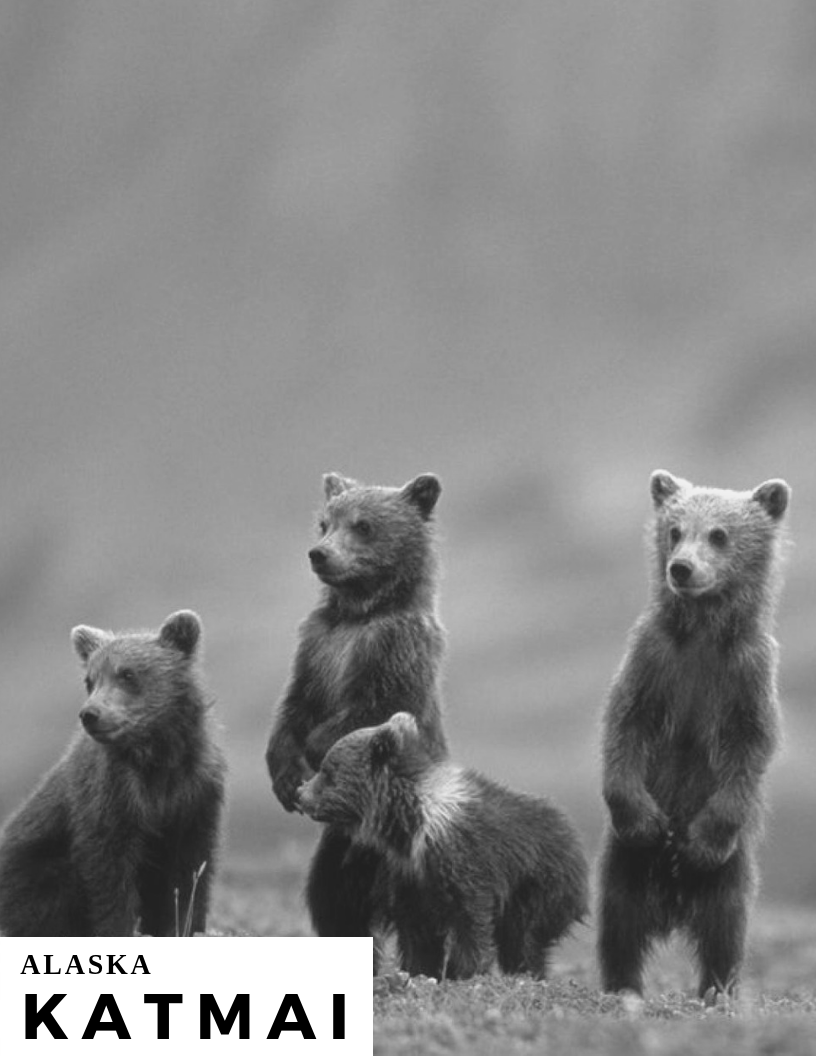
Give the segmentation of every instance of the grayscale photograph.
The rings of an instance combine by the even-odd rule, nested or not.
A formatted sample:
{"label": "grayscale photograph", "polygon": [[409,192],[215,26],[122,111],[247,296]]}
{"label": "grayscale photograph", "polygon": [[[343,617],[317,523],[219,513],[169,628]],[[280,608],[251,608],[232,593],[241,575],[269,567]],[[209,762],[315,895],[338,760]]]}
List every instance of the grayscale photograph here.
{"label": "grayscale photograph", "polygon": [[367,0],[4,0],[0,19],[0,937],[88,938],[361,937],[371,941],[374,1051],[379,1056],[812,1054],[816,1049],[816,43],[816,6],[804,0],[662,0],[415,3]]}

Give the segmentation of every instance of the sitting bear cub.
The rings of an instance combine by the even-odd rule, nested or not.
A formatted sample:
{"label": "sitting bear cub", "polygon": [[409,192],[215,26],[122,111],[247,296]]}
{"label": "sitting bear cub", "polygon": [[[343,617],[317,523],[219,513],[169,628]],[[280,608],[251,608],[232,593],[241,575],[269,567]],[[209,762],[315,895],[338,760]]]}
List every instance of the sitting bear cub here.
{"label": "sitting bear cub", "polygon": [[538,977],[545,976],[549,950],[587,911],[587,865],[576,831],[562,813],[545,800],[511,791],[476,772],[433,758],[420,735],[414,717],[401,711],[379,726],[359,729],[343,737],[327,752],[319,772],[299,789],[299,807],[315,820],[346,828],[355,842],[379,849],[388,863],[377,898],[381,925],[396,929],[401,964],[409,973],[463,979],[488,970],[496,959],[502,972],[529,972]]}
{"label": "sitting bear cub", "polygon": [[11,936],[130,936],[138,926],[145,935],[173,936],[177,920],[189,919],[193,932],[205,929],[223,794],[225,762],[211,732],[209,709],[196,662],[202,623],[194,612],[183,610],[168,617],[157,632],[115,634],[85,626],[74,627],[71,640],[84,669],[87,699],[78,714],[82,725],[63,756],[8,821],[0,837],[0,931]]}

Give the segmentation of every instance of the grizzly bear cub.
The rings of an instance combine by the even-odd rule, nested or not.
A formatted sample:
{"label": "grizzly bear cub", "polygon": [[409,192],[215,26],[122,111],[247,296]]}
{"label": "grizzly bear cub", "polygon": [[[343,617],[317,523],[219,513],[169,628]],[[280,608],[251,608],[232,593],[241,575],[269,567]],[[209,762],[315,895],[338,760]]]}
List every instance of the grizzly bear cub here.
{"label": "grizzly bear cub", "polygon": [[[88,697],[79,713],[82,726],[64,755],[7,823],[0,837],[0,930],[11,936],[130,936],[138,926],[145,935],[173,936],[177,917],[186,920],[194,887],[191,930],[204,931],[223,793],[224,760],[211,737],[208,708],[194,663],[202,627],[197,614],[183,610],[168,617],[158,632],[115,634],[80,625],[72,631],[73,646],[83,664]],[[206,864],[195,888],[192,877]]]}
{"label": "grizzly bear cub", "polygon": [[398,712],[385,723],[348,734],[327,752],[319,772],[299,790],[299,804],[306,814],[347,831],[353,839],[382,853],[387,864],[380,888],[381,923],[396,929],[402,967],[412,974],[463,979],[489,969],[495,961],[504,973],[528,972],[543,978],[550,949],[587,911],[587,867],[578,836],[566,817],[546,800],[510,791],[480,774],[432,756],[413,716]]}
{"label": "grizzly bear cub", "polygon": [[[447,751],[441,716],[439,682],[445,635],[436,615],[436,563],[432,516],[442,488],[434,474],[421,474],[401,488],[367,486],[330,472],[324,478],[325,504],[319,520],[319,542],[308,551],[312,568],[323,585],[321,601],[303,623],[290,677],[269,739],[266,760],[274,791],[286,811],[297,810],[297,789],[320,765],[327,750],[341,737],[359,727],[379,724],[399,709],[414,715],[428,751],[436,759]],[[373,849],[352,844],[342,828],[326,826],[310,867],[306,896],[314,928],[320,936],[372,935],[373,897],[381,855]]]}
{"label": "grizzly bear cub", "polygon": [[757,882],[755,848],[762,831],[764,774],[778,742],[777,649],[771,629],[779,580],[777,550],[791,489],[783,480],[771,480],[745,493],[697,486],[658,470],[651,476],[651,494],[655,511],[653,597],[632,630],[624,659],[613,681],[605,711],[603,734],[603,793],[610,816],[600,863],[599,955],[604,989],[643,991],[643,964],[653,940],[681,928],[691,940],[698,960],[700,996],[734,988],[743,958],[748,910]]}

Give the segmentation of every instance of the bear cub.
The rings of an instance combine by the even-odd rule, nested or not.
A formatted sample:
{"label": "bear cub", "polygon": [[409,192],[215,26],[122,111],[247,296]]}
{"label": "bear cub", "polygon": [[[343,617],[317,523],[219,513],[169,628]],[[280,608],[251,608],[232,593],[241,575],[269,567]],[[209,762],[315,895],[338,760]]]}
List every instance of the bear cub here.
{"label": "bear cub", "polygon": [[[298,809],[297,788],[319,768],[328,749],[340,738],[359,727],[381,724],[397,711],[411,712],[432,758],[443,758],[447,751],[441,716],[439,683],[445,636],[436,614],[436,557],[432,518],[442,487],[434,474],[421,474],[400,488],[365,485],[331,472],[324,477],[324,505],[319,516],[318,541],[308,552],[311,567],[323,586],[319,603],[302,624],[290,678],[278,709],[265,756],[275,795],[287,811]],[[342,828],[330,825],[324,831],[310,867],[306,896],[313,925],[318,935],[372,935],[373,897],[381,855],[373,849],[353,846]]]}
{"label": "bear cub", "polygon": [[117,634],[84,626],[73,628],[72,643],[84,667],[87,698],[79,713],[82,726],[61,759],[6,824],[0,837],[0,931],[15,936],[130,936],[138,926],[143,934],[168,937],[176,933],[176,888],[180,921],[186,918],[193,889],[193,876],[207,863],[198,880],[191,917],[194,932],[205,928],[224,787],[225,762],[211,735],[209,711],[195,663],[201,631],[199,616],[182,610],[170,616],[158,631]]}
{"label": "bear cub", "polygon": [[549,949],[587,912],[587,865],[577,833],[563,813],[545,800],[511,791],[480,774],[433,757],[412,715],[400,712],[381,725],[349,733],[329,750],[318,773],[300,789],[299,804],[313,819],[344,828],[358,843],[376,848],[388,862],[380,892],[381,924],[396,929],[401,965],[407,972],[443,978],[466,978],[489,970],[495,961],[503,972],[545,976]]}
{"label": "bear cub", "polygon": [[662,470],[651,476],[651,495],[654,507],[652,595],[648,605],[632,629],[625,655],[611,686],[603,722],[603,795],[610,814],[600,862],[599,957],[604,989],[642,991],[644,962],[653,941],[679,928],[690,938],[699,966],[699,995],[733,990],[743,960],[748,910],[757,885],[756,848],[762,829],[765,771],[778,743],[777,646],[771,632],[779,583],[778,544],[791,490],[783,480],[770,480],[749,492],[695,486]]}

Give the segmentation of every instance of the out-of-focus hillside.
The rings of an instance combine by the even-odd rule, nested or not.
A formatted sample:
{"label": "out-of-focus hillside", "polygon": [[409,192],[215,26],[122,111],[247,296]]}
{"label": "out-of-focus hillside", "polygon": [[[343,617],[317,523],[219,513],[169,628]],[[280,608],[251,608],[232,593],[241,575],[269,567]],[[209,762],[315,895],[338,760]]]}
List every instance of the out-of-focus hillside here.
{"label": "out-of-focus hillside", "polygon": [[528,789],[553,791],[580,819],[592,848],[598,826],[597,709],[647,588],[641,526],[648,514],[647,474],[659,464],[699,482],[746,488],[776,475],[794,486],[788,580],[779,622],[789,746],[775,772],[766,889],[775,895],[816,898],[810,819],[816,802],[812,643],[816,629],[816,475],[816,223],[816,13],[810,4],[730,0],[710,6],[652,2],[495,5],[462,0],[446,4],[283,2],[10,0],[0,12],[0,519],[0,809],[5,813],[66,741],[82,696],[67,632],[78,621],[113,627],[155,625],[175,607],[198,608],[207,626],[207,668],[219,705],[234,776],[230,844],[237,855],[282,833],[311,839],[307,822],[285,819],[270,797],[262,759],[271,706],[283,684],[298,622],[316,595],[304,555],[325,469],[394,485],[430,468],[444,479],[439,514],[445,570],[441,607],[450,635],[447,692],[452,739],[461,758]]}

